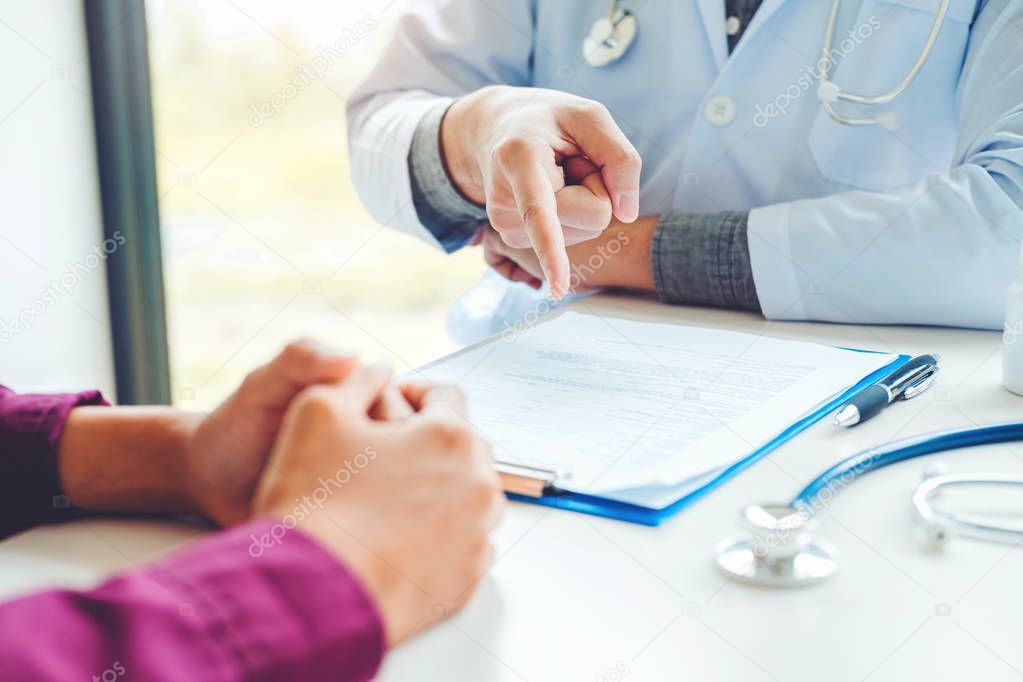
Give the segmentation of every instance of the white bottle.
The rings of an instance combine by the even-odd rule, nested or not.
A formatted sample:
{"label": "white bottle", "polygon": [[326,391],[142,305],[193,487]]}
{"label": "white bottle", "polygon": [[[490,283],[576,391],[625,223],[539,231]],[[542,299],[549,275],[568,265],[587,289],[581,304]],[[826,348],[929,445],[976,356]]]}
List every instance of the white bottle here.
{"label": "white bottle", "polygon": [[1017,394],[1023,395],[1023,247],[1021,247],[1021,255],[1020,266],[1015,279],[1008,289],[1006,301],[1005,320],[1003,335],[1003,385],[1010,391]]}

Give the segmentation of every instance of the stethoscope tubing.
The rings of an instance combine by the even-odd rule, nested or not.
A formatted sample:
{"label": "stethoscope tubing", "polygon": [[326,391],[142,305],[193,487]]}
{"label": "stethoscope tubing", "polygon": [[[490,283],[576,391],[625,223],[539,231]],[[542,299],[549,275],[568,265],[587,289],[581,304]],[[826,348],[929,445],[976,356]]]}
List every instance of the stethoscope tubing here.
{"label": "stethoscope tubing", "polygon": [[935,508],[931,504],[930,498],[938,494],[942,489],[954,487],[996,487],[1003,488],[1008,486],[1023,487],[1023,476],[987,473],[989,474],[944,474],[929,478],[919,485],[912,498],[913,505],[921,519],[927,522],[939,522],[957,529],[958,533],[986,540],[1018,544],[1023,540],[1023,524],[1006,522],[1000,519],[998,523],[993,523],[990,517],[966,513],[955,513]]}
{"label": "stethoscope tubing", "polygon": [[[880,125],[893,129],[898,128],[898,119],[892,111],[875,117],[847,115],[840,112],[835,105],[840,100],[864,106],[887,104],[896,99],[916,78],[926,63],[943,27],[950,0],[939,0],[939,5],[925,41],[912,66],[896,84],[887,91],[876,95],[860,94],[847,91],[835,84],[831,79],[831,53],[839,8],[842,0],[832,0],[824,35],[819,63],[820,73],[818,95],[825,110],[836,121],[842,124],[853,126]],[[624,45],[617,48],[613,54],[605,58],[587,56],[587,60],[595,67],[604,66],[621,58],[629,48],[635,35],[635,28]],[[597,26],[613,24],[619,8],[618,0],[608,0],[607,16],[598,20],[591,32],[591,37]],[[588,43],[584,42],[584,55],[591,55],[587,50]],[[626,11],[626,15],[633,16],[632,12]]]}
{"label": "stethoscope tubing", "polygon": [[[864,105],[872,105],[889,103],[897,97],[909,86],[926,63],[944,23],[950,0],[940,0],[932,25],[924,44],[911,68],[898,83],[886,92],[876,95],[861,95],[838,89],[836,98]],[[829,76],[830,64],[829,53],[832,47],[834,30],[841,0],[833,0],[821,52],[821,82],[830,82]]]}
{"label": "stethoscope tubing", "polygon": [[902,461],[930,454],[970,447],[1023,440],[1023,422],[1008,422],[988,426],[959,428],[898,440],[880,447],[874,446],[841,461],[826,470],[804,487],[792,500],[791,506],[798,508],[811,507],[814,500],[826,489],[836,492],[838,488],[843,488],[865,474]]}

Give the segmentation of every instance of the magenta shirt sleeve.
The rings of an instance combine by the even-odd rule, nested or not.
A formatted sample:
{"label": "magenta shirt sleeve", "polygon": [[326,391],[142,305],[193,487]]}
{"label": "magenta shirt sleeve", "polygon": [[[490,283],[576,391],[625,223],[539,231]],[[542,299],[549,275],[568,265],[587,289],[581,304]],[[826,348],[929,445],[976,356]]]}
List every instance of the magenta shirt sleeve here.
{"label": "magenta shirt sleeve", "polygon": [[362,681],[373,677],[385,648],[383,627],[375,606],[353,575],[318,544],[292,528],[275,545],[258,540],[271,529],[271,521],[258,519],[195,544],[157,564],[116,577],[89,591],[54,590],[0,604],[0,679],[33,681],[106,679],[158,681],[163,680],[259,681],[314,680]]}
{"label": "magenta shirt sleeve", "polygon": [[62,494],[57,470],[57,449],[67,414],[75,407],[85,405],[109,405],[97,390],[71,394],[18,394],[0,385],[0,538],[39,524],[73,518],[76,512],[70,507],[68,498]]}
{"label": "magenta shirt sleeve", "polygon": [[[286,531],[266,520],[256,520],[193,545],[157,564],[121,575],[89,591],[52,590],[0,604],[0,680],[41,682],[74,679],[125,680],[367,680],[375,674],[385,649],[383,624],[374,604],[354,575],[331,555],[296,529]],[[61,395],[18,395],[0,385],[0,538],[43,522],[70,518],[73,512],[61,492],[56,459],[58,443],[68,412],[78,405],[107,405],[98,392]]]}

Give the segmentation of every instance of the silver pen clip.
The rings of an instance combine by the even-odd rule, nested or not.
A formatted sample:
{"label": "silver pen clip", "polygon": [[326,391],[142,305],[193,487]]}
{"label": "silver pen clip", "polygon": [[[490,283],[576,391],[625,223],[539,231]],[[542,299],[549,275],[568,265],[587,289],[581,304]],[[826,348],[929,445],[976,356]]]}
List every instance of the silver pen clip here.
{"label": "silver pen clip", "polygon": [[939,370],[938,366],[933,366],[929,372],[917,378],[905,387],[899,396],[899,399],[908,400],[918,396],[930,388],[934,381]]}

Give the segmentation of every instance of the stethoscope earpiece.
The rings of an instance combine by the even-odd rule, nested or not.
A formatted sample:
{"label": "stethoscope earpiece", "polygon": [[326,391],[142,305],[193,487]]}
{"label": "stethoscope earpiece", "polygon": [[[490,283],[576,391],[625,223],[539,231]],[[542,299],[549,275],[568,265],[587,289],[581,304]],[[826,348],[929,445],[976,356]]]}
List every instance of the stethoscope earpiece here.
{"label": "stethoscope earpiece", "polygon": [[819,83],[816,93],[828,114],[838,123],[855,126],[866,125],[877,125],[889,131],[899,130],[900,124],[898,114],[893,111],[884,112],[876,116],[849,115],[839,112],[836,105],[840,99],[863,107],[890,103],[904,91],[918,75],[928,58],[942,28],[950,0],[941,0],[928,36],[916,60],[909,70],[897,84],[886,92],[876,95],[867,95],[847,92],[830,80],[832,46],[838,12],[841,0],[832,0],[821,53]]}
{"label": "stethoscope earpiece", "polygon": [[939,519],[932,519],[923,523],[922,528],[922,539],[925,549],[932,553],[938,554],[944,551],[954,535],[954,528],[948,523]]}
{"label": "stethoscope earpiece", "polygon": [[936,470],[925,471],[923,482],[918,485],[912,497],[913,506],[922,524],[924,545],[931,552],[941,552],[956,535],[991,541],[1018,544],[1023,536],[1023,525],[1010,523],[1000,519],[983,517],[975,514],[960,513],[939,509],[931,503],[938,498],[943,488],[987,486],[1007,486],[1023,488],[1023,477],[1003,474],[949,474]]}
{"label": "stethoscope earpiece", "polygon": [[838,101],[841,90],[835,83],[829,80],[822,80],[819,84],[816,93],[818,99],[823,103],[834,103]]}

